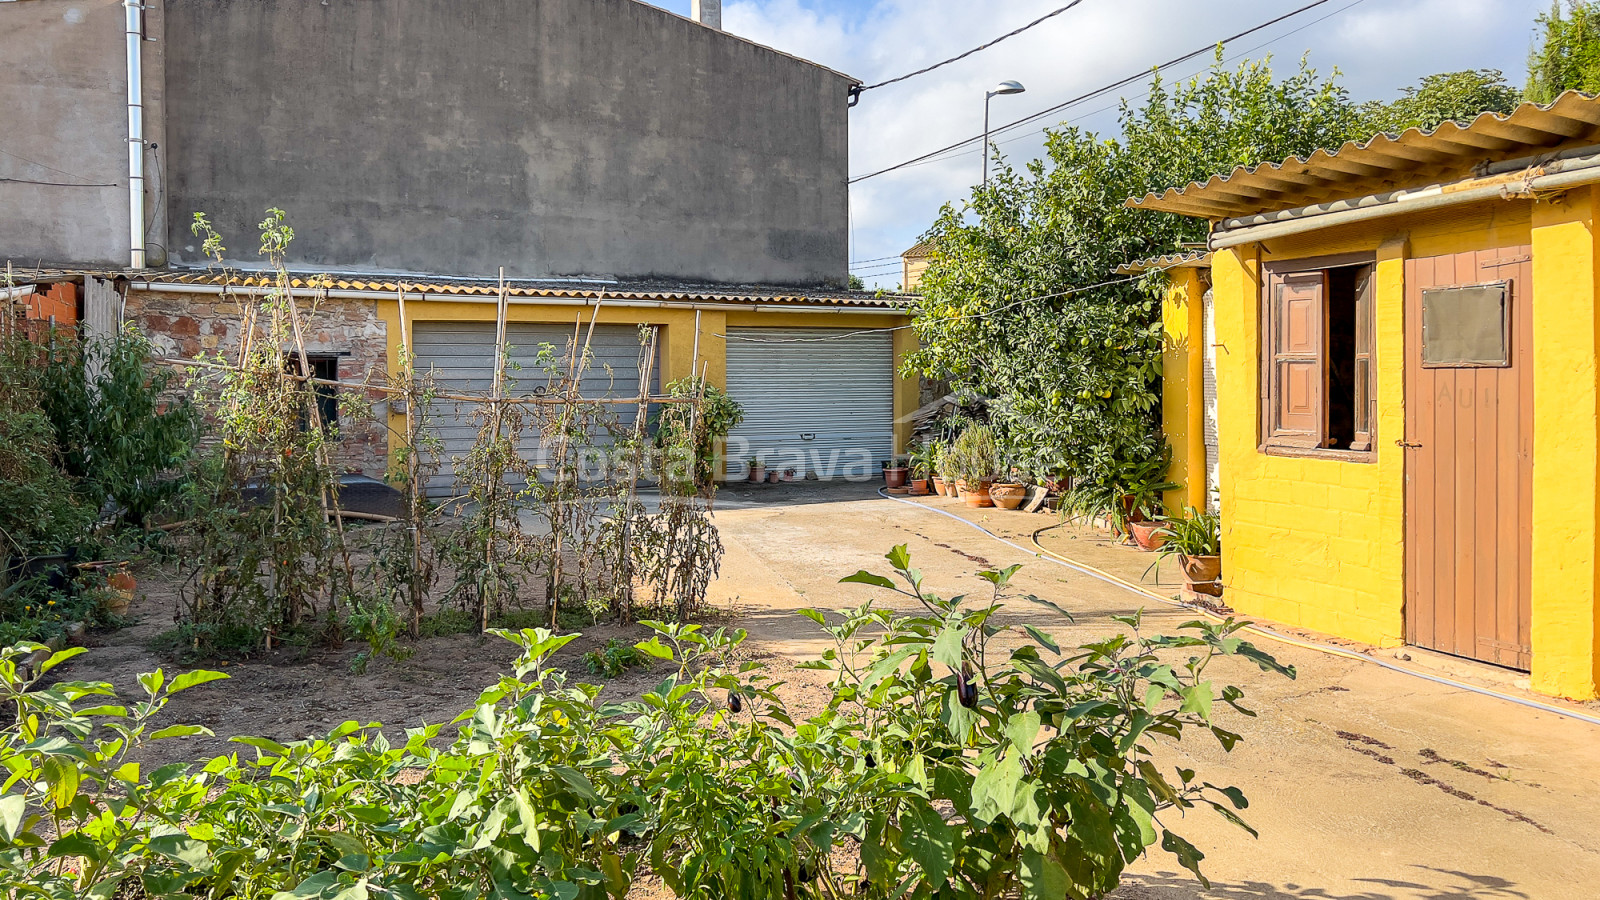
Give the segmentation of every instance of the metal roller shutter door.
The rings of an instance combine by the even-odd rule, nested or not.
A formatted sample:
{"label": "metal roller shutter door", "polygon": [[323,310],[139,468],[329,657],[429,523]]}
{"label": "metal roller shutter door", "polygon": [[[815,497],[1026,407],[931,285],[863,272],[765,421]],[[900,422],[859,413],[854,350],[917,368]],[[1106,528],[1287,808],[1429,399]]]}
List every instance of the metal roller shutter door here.
{"label": "metal roller shutter door", "polygon": [[[416,322],[413,331],[418,375],[431,371],[437,389],[444,392],[470,392],[488,394],[493,382],[495,324],[476,322]],[[598,325],[590,341],[591,362],[580,383],[584,397],[637,397],[640,377],[641,341],[637,325]],[[520,370],[508,365],[506,372],[506,392],[511,396],[538,394],[550,382],[537,361],[543,344],[551,346],[563,370],[575,329],[568,325],[509,323],[507,329],[510,362],[520,366]],[[439,469],[427,487],[431,495],[447,495],[457,492],[453,461],[469,452],[476,440],[478,425],[472,418],[476,403],[437,401],[431,407],[431,426],[443,445]],[[525,457],[534,458],[541,445],[536,427],[530,424],[518,447]],[[638,409],[630,404],[613,406],[622,425],[631,427]],[[652,392],[659,387],[659,367],[653,367]],[[608,436],[596,442],[609,443]]]}
{"label": "metal roller shutter door", "polygon": [[892,335],[886,332],[853,333],[845,329],[809,328],[729,328],[727,346],[727,385],[729,394],[744,407],[745,421],[729,435],[728,452],[732,467],[753,456],[761,457],[770,468],[794,467],[799,473],[816,473],[820,478],[876,476],[880,462],[894,451],[894,357]]}

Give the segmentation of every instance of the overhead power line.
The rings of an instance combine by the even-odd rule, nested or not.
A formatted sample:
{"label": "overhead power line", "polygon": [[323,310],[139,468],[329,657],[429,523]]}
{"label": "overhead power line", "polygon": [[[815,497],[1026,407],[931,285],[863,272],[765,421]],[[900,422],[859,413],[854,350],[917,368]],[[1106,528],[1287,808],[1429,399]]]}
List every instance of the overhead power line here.
{"label": "overhead power line", "polygon": [[860,87],[855,93],[859,93],[901,82],[933,71],[981,52],[1030,29],[1079,5],[1084,0],[1073,1],[995,39],[958,55],[904,75],[873,84]]}
{"label": "overhead power line", "polygon": [[[1265,22],[1167,61],[1022,118],[990,130],[990,135],[1001,133],[1044,117],[1065,108],[1120,88],[1148,76],[1151,72],[1175,66],[1284,21],[1327,3],[1332,0],[1314,0],[1312,2]],[[847,183],[852,184],[919,163],[985,139],[985,135],[980,134],[894,165],[863,175],[850,178]]]}

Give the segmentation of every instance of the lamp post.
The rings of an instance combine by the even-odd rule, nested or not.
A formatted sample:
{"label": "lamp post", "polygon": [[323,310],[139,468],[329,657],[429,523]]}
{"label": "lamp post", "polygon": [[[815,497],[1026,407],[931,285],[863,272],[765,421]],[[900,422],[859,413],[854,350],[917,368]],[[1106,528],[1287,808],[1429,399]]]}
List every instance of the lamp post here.
{"label": "lamp post", "polygon": [[994,96],[1003,95],[1019,94],[1024,92],[1025,88],[1019,81],[1009,80],[1000,83],[995,89],[986,92],[985,101],[983,151],[983,182],[986,187],[988,180],[988,161],[989,145],[990,101]]}

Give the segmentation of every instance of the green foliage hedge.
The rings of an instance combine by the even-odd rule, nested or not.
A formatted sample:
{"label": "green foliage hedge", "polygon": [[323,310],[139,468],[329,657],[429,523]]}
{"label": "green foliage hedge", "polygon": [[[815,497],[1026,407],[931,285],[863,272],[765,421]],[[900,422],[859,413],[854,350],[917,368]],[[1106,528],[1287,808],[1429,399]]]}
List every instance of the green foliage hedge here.
{"label": "green foliage hedge", "polygon": [[[392,744],[375,724],[346,723],[321,739],[290,743],[241,736],[241,751],[199,764],[176,763],[147,772],[137,759],[144,743],[208,733],[195,725],[153,725],[173,695],[225,676],[212,672],[140,676],[144,696],[128,704],[107,684],[64,681],[44,686],[21,669],[33,646],[13,647],[0,656],[0,686],[17,716],[0,734],[0,763],[8,773],[0,803],[0,887],[12,898],[148,896],[170,898],[620,898],[648,871],[683,898],[858,897],[1099,897],[1116,885],[1126,864],[1157,843],[1198,874],[1202,853],[1174,832],[1162,811],[1208,807],[1240,825],[1246,798],[1235,788],[1213,786],[1188,769],[1158,769],[1151,750],[1189,730],[1210,733],[1226,751],[1240,740],[1212,715],[1218,703],[1245,713],[1240,690],[1208,681],[1206,664],[1217,655],[1244,657],[1271,671],[1289,671],[1233,635],[1238,626],[1189,623],[1179,637],[1145,637],[1136,616],[1121,619],[1125,632],[1069,650],[1033,626],[1003,627],[998,618],[1013,569],[980,573],[995,586],[988,600],[928,594],[901,546],[889,554],[897,580],[863,571],[844,580],[899,591],[915,605],[907,616],[868,604],[836,614],[808,612],[836,641],[814,666],[831,674],[827,706],[809,719],[795,721],[760,664],[729,662],[744,633],[663,624],[635,649],[671,670],[637,701],[603,702],[598,687],[571,682],[548,661],[572,636],[500,632],[524,649],[516,668],[456,719],[453,741],[437,725],[413,730]],[[80,651],[68,651],[38,666],[42,676]]]}

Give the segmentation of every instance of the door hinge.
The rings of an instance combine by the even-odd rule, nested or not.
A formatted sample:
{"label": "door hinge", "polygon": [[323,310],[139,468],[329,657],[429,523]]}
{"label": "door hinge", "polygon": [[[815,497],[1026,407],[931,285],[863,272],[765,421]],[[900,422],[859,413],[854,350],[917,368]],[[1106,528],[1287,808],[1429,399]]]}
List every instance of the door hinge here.
{"label": "door hinge", "polygon": [[1404,448],[1414,448],[1419,449],[1424,446],[1423,443],[1407,441],[1403,439],[1397,439],[1395,442],[1396,446]]}

